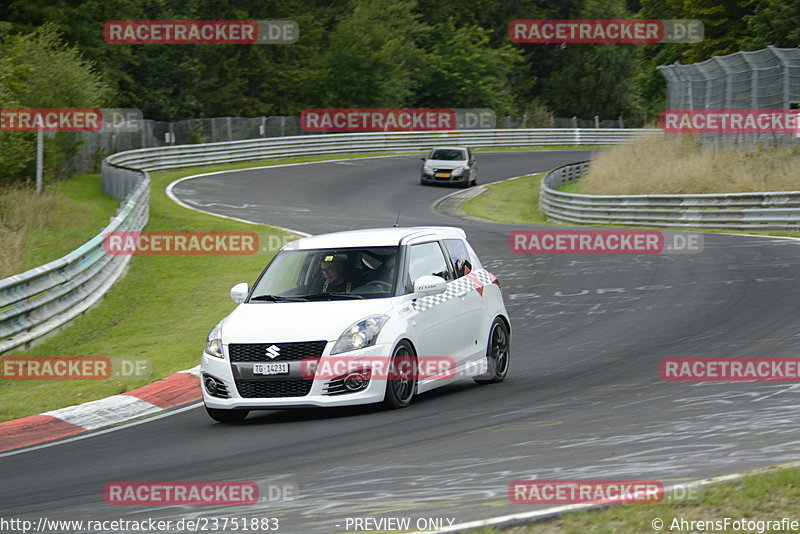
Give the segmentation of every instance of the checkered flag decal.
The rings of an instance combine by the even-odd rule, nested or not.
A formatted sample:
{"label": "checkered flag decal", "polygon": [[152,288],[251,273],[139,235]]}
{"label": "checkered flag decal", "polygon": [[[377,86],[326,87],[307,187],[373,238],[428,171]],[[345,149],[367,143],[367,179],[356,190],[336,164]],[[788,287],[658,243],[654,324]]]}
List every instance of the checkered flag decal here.
{"label": "checkered flag decal", "polygon": [[484,269],[480,269],[455,280],[448,282],[446,291],[442,294],[424,297],[413,302],[412,305],[417,312],[425,311],[451,299],[457,296],[461,296],[474,289],[482,296],[483,292],[484,286],[497,282],[496,276]]}

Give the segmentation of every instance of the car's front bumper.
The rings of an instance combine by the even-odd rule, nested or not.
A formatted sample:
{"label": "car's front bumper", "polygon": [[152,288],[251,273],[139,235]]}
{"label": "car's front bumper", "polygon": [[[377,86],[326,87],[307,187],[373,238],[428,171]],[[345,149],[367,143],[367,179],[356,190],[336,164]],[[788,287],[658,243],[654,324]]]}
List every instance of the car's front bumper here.
{"label": "car's front bumper", "polygon": [[[296,366],[299,362],[290,362],[293,376],[287,378],[277,377],[262,377],[255,379],[250,375],[247,380],[235,377],[231,362],[227,358],[221,359],[203,353],[201,365],[201,374],[203,397],[206,406],[215,409],[248,409],[252,410],[309,407],[327,407],[359,405],[377,403],[384,400],[386,380],[371,378],[364,389],[354,392],[332,394],[326,391],[333,381],[330,376],[314,377],[298,377]],[[297,384],[308,388],[307,384],[299,384],[298,381],[311,381],[307,394],[291,396],[254,397],[243,395],[240,390],[254,385],[271,387],[265,383],[272,382],[276,387],[282,379],[288,384],[291,380],[294,385],[285,389],[290,392]],[[344,356],[357,362],[359,357],[376,358],[387,358],[393,348],[389,345],[377,345],[367,348],[335,356],[338,360]],[[207,377],[211,377],[223,385],[227,398],[211,395],[204,384]],[[237,373],[241,375],[241,369],[253,366],[248,362],[236,362]],[[323,364],[323,360],[332,357],[327,354],[333,344],[329,343],[321,357],[319,366]]]}
{"label": "car's front bumper", "polygon": [[[454,175],[451,173],[435,173],[431,174],[425,173],[421,173],[421,181],[426,183],[447,184],[464,184],[469,180],[470,176],[469,172],[465,172],[458,175]],[[446,177],[437,177],[436,174],[450,174]]]}

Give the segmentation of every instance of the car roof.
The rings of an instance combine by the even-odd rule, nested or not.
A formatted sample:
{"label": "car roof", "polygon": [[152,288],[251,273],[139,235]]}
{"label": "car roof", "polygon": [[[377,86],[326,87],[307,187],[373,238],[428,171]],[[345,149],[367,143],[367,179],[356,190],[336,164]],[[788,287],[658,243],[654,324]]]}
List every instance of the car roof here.
{"label": "car roof", "polygon": [[325,248],[339,248],[379,246],[396,246],[411,238],[430,236],[435,239],[459,238],[463,239],[467,236],[462,228],[452,227],[420,226],[422,227],[388,228],[379,228],[345,231],[319,235],[298,239],[287,244],[282,250],[303,250]]}
{"label": "car roof", "polygon": [[432,147],[431,151],[438,150],[452,149],[463,150],[467,150],[468,147],[462,146],[438,146],[433,148]]}

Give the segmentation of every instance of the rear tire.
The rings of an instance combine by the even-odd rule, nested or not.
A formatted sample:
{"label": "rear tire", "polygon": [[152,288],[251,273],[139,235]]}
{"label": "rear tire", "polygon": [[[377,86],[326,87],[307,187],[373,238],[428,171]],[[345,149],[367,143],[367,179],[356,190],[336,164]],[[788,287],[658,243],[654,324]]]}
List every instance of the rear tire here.
{"label": "rear tire", "polygon": [[206,406],[206,410],[209,416],[216,421],[222,423],[229,423],[242,422],[247,416],[250,410],[244,409],[233,409],[229,410],[221,409],[214,409]]}
{"label": "rear tire", "polygon": [[393,351],[387,378],[385,396],[382,406],[387,409],[404,408],[410,404],[416,389],[416,358],[413,349],[408,341],[402,340]]}
{"label": "rear tire", "polygon": [[510,339],[507,328],[503,320],[498,317],[494,321],[490,330],[489,339],[487,345],[487,362],[488,366],[487,373],[480,378],[474,378],[474,381],[479,384],[488,384],[502,382],[507,374],[509,364],[510,348]]}

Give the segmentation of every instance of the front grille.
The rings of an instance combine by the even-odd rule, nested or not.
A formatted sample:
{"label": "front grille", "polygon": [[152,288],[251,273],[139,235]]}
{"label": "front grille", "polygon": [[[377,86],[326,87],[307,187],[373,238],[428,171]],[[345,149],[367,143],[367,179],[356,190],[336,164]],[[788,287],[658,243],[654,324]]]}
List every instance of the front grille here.
{"label": "front grille", "polygon": [[[321,357],[327,342],[325,341],[310,341],[308,342],[276,343],[240,344],[234,343],[228,345],[228,350],[231,362],[250,362],[273,361],[299,361],[308,358],[317,358]],[[278,356],[271,358],[267,351],[273,345],[279,348]]]}
{"label": "front grille", "polygon": [[307,395],[312,387],[313,380],[307,379],[283,379],[261,380],[249,380],[239,379],[234,381],[241,397],[246,398],[264,398],[287,397],[298,397]]}

